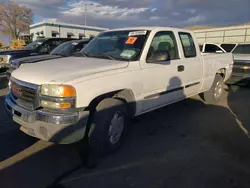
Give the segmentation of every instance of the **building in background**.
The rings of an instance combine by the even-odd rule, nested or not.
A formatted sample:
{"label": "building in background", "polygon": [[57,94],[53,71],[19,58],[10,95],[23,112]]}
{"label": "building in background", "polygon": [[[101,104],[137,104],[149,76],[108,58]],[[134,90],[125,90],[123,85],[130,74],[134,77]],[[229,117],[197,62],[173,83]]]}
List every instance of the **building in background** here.
{"label": "building in background", "polygon": [[241,26],[234,26],[226,27],[216,28],[197,30],[195,28],[191,29],[195,32],[196,36],[197,39],[199,43],[211,42],[216,43],[224,43],[222,42],[229,43],[250,43],[250,25],[248,24]]}
{"label": "building in background", "polygon": [[35,40],[38,38],[50,38],[54,37],[69,38],[74,38],[78,39],[85,38],[89,38],[94,37],[99,33],[103,31],[107,30],[107,28],[94,27],[90,26],[71,24],[66,23],[55,21],[57,20],[50,19],[52,20],[45,20],[32,25],[30,25],[30,36],[31,34],[33,40]]}

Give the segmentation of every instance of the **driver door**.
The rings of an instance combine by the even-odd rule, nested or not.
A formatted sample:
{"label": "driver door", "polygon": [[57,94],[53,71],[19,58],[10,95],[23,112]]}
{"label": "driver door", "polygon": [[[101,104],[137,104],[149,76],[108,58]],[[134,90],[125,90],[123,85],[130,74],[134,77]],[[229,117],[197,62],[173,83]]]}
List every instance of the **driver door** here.
{"label": "driver door", "polygon": [[[179,51],[175,34],[171,31],[161,31],[156,33],[149,48],[146,60],[141,62],[143,81],[143,101],[142,105],[143,111],[148,111],[155,108],[162,106],[175,101],[179,99],[184,98],[184,89],[183,73],[181,67],[183,66],[183,62],[180,58]],[[146,62],[156,51],[166,51],[169,55],[169,60],[161,62]]]}

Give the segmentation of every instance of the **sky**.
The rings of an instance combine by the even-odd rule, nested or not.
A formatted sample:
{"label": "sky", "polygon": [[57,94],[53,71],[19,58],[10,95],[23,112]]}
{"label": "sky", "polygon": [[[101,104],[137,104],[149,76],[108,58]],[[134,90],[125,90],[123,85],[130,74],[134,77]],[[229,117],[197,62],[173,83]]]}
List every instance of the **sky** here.
{"label": "sky", "polygon": [[[11,0],[23,6],[29,7],[33,10],[35,23],[45,19],[56,19],[59,21],[78,24],[84,24],[84,16],[87,15],[87,25],[109,28],[125,27],[130,26],[158,26],[181,27],[197,25],[225,26],[246,23],[250,22],[250,13],[249,9],[250,5],[250,0],[67,0]],[[7,0],[0,0],[1,3]],[[87,12],[85,12],[85,4]]]}
{"label": "sky", "polygon": [[249,9],[250,5],[250,0],[90,0],[92,1],[84,0],[12,0],[15,2],[28,7],[32,9],[34,13],[34,22],[40,21],[49,18],[55,18],[61,21],[80,24],[84,24],[85,4],[87,8],[87,24],[90,25],[110,28],[132,26],[148,26],[146,25],[155,26],[153,25],[162,26],[170,26],[181,27],[193,25],[213,25],[217,26],[238,24],[250,22],[250,13]]}

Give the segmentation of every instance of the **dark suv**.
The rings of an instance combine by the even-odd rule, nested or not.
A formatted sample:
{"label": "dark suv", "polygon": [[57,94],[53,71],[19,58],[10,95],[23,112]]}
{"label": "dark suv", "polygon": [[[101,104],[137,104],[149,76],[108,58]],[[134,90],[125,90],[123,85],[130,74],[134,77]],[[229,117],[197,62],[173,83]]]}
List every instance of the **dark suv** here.
{"label": "dark suv", "polygon": [[88,39],[83,39],[81,40],[74,40],[66,42],[56,47],[50,54],[44,55],[33,56],[21,58],[11,61],[11,64],[9,69],[7,70],[8,76],[10,75],[12,71],[18,68],[24,64],[27,64],[34,63],[42,61],[55,59],[72,56],[73,55],[78,53],[88,44],[90,40]]}
{"label": "dark suv", "polygon": [[39,39],[27,45],[24,49],[20,50],[10,50],[0,51],[0,69],[7,68],[10,66],[10,62],[13,60],[24,57],[31,56],[48,54],[55,48],[61,44],[65,42],[74,39],[66,38],[46,38],[42,39]]}

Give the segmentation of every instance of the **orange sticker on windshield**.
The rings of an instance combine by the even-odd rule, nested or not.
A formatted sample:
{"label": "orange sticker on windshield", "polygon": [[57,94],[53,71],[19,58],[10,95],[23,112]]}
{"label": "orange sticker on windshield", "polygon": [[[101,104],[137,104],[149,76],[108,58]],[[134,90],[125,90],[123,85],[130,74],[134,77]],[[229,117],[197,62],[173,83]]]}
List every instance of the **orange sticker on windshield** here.
{"label": "orange sticker on windshield", "polygon": [[138,37],[129,37],[126,42],[125,44],[134,44],[136,42],[137,38]]}

